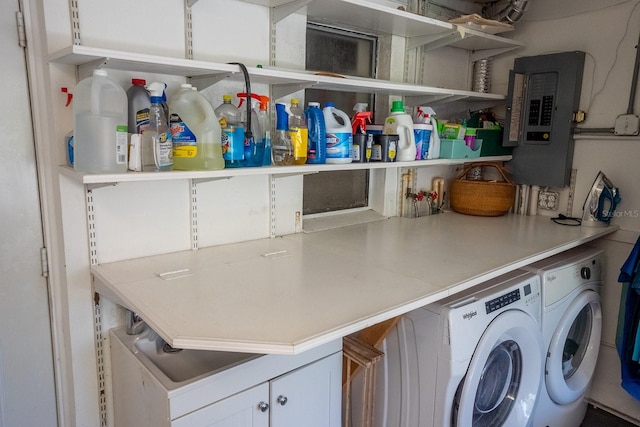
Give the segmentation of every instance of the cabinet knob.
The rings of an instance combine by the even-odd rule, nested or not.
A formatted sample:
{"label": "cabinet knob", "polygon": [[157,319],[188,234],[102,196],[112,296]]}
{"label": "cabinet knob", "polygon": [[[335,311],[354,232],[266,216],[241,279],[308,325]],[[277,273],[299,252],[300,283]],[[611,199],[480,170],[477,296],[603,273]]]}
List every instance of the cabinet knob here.
{"label": "cabinet knob", "polygon": [[268,411],[269,407],[269,404],[263,401],[261,401],[258,405],[258,409],[262,412],[264,412]]}
{"label": "cabinet knob", "polygon": [[286,396],[283,396],[281,395],[277,397],[276,401],[282,406],[286,405],[286,404],[288,400]]}

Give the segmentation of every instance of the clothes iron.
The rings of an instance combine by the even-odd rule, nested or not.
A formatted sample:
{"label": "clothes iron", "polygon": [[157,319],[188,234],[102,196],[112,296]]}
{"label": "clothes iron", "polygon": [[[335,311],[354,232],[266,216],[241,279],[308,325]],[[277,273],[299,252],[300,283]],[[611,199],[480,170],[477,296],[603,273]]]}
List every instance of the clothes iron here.
{"label": "clothes iron", "polygon": [[613,185],[601,170],[598,174],[586,199],[583,208],[582,225],[600,227],[606,227],[615,214],[615,209],[617,205],[621,200],[619,189]]}

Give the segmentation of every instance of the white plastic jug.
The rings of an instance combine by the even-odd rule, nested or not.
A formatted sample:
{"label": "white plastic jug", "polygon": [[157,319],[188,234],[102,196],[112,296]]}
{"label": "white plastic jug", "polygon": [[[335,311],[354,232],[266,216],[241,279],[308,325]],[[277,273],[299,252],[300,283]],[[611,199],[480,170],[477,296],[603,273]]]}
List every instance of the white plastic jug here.
{"label": "white plastic jug", "polygon": [[405,113],[402,101],[394,101],[392,104],[391,115],[386,118],[383,130],[383,134],[398,134],[399,138],[396,157],[396,161],[414,161],[416,157],[416,148],[414,130],[414,124],[411,115]]}
{"label": "white plastic jug", "polygon": [[[352,145],[352,133],[351,120],[348,115],[344,112],[335,108],[333,103],[328,102],[322,111],[325,119],[326,135],[326,163],[352,163],[351,153]],[[342,122],[338,121],[338,117]]]}
{"label": "white plastic jug", "polygon": [[183,85],[180,90],[176,93],[170,103],[169,109],[171,113],[170,124],[173,143],[173,151],[174,169],[183,170],[218,170],[224,168],[224,162],[221,143],[221,127],[214,112],[214,108],[205,96],[198,92],[191,89],[191,85]]}
{"label": "white plastic jug", "polygon": [[125,173],[128,166],[127,152],[128,148],[127,121],[128,123],[127,110],[128,102],[125,90],[120,86],[108,78],[106,70],[96,69],[91,77],[86,78],[79,82],[74,92],[73,106],[74,114],[74,168],[79,171],[90,173]]}

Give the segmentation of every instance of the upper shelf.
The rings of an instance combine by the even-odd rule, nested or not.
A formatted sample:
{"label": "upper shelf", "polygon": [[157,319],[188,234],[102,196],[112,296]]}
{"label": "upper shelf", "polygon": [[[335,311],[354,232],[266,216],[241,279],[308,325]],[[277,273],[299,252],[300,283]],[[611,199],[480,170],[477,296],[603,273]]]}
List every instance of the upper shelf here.
{"label": "upper shelf", "polygon": [[[374,79],[347,76],[340,77],[321,75],[308,71],[298,71],[270,68],[247,67],[253,82],[272,85],[273,96],[276,100],[302,89],[309,88],[390,95],[405,96],[410,97],[405,101],[408,106],[423,104],[435,105],[462,100],[473,102],[493,102],[505,100],[504,95],[483,93],[469,91],[448,89]],[[184,76],[192,79],[192,83],[200,89],[226,78],[243,79],[239,66],[225,63],[211,62],[120,51],[76,45],[72,45],[50,55],[49,62],[79,66],[81,77],[90,75],[93,69],[102,67],[120,70]]]}
{"label": "upper shelf", "polygon": [[321,172],[344,170],[378,169],[420,167],[440,165],[455,165],[472,162],[501,161],[507,161],[511,159],[511,155],[491,156],[468,159],[439,159],[404,162],[382,162],[310,165],[288,166],[277,166],[233,168],[211,171],[177,171],[155,172],[129,172],[117,174],[90,174],[79,172],[67,166],[60,166],[60,173],[86,185],[98,187],[105,185],[111,185],[121,182],[134,182],[191,179],[198,181],[206,181],[231,178],[236,176],[269,175],[277,177],[310,174]]}
{"label": "upper shelf", "polygon": [[274,18],[276,22],[306,6],[307,16],[316,21],[342,25],[376,34],[390,34],[408,38],[408,48],[414,48],[423,45],[428,49],[450,46],[472,51],[472,59],[476,60],[499,54],[523,46],[522,42],[501,37],[402,10],[365,0],[243,0],[247,2],[274,8]]}

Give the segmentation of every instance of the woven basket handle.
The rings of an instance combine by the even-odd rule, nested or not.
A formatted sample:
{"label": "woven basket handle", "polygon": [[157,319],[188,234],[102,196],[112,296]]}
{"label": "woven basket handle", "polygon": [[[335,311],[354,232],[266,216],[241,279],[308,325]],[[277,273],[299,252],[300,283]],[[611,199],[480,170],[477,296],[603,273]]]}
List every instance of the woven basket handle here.
{"label": "woven basket handle", "polygon": [[507,177],[507,172],[504,167],[495,163],[491,162],[476,162],[474,163],[469,163],[465,165],[462,171],[458,177],[458,179],[463,179],[471,168],[477,167],[486,166],[494,167],[499,173],[505,182],[509,183],[513,183],[511,179]]}

